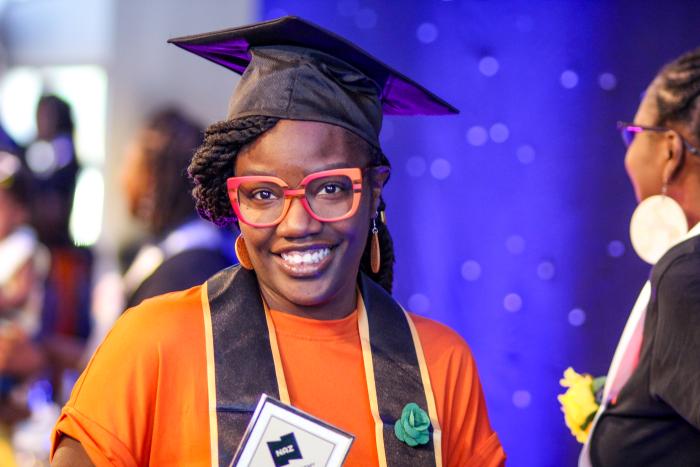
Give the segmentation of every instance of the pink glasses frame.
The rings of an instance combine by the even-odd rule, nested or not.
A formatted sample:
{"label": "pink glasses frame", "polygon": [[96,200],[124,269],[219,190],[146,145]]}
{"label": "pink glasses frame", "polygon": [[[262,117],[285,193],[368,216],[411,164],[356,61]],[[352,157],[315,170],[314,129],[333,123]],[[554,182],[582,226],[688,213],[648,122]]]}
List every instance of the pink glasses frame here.
{"label": "pink glasses frame", "polygon": [[[320,222],[337,222],[351,217],[357,212],[362,192],[362,175],[363,169],[357,168],[344,168],[327,170],[309,174],[299,183],[299,188],[289,189],[289,185],[283,180],[277,177],[269,176],[251,176],[231,177],[227,179],[227,187],[229,199],[238,219],[246,224],[256,228],[271,227],[279,224],[286,215],[290,207],[292,198],[299,198],[307,213],[314,219]],[[347,176],[352,181],[353,195],[352,205],[349,212],[339,217],[327,219],[317,216],[312,210],[305,196],[305,190],[307,185],[314,180],[328,176]],[[284,206],[280,215],[275,221],[267,223],[253,223],[246,220],[241,214],[238,202],[238,190],[241,184],[248,182],[273,182],[284,188]]]}

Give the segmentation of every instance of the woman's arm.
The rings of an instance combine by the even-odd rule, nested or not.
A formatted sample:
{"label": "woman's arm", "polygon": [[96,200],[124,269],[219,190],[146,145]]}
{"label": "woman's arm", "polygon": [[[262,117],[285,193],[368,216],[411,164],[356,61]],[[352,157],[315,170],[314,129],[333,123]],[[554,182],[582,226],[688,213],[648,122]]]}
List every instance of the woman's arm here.
{"label": "woman's arm", "polygon": [[60,441],[53,457],[51,465],[55,467],[93,467],[94,465],[80,443],[76,440],[67,436],[63,436]]}

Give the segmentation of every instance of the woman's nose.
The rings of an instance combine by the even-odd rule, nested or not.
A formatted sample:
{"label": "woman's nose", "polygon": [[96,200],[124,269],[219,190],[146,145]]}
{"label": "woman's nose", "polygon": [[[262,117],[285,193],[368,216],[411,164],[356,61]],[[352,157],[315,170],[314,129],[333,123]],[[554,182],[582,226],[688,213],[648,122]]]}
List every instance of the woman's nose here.
{"label": "woman's nose", "polygon": [[313,218],[304,205],[300,198],[294,197],[291,201],[288,211],[278,226],[277,231],[280,236],[291,237],[302,237],[317,233],[321,230],[322,226],[321,222]]}

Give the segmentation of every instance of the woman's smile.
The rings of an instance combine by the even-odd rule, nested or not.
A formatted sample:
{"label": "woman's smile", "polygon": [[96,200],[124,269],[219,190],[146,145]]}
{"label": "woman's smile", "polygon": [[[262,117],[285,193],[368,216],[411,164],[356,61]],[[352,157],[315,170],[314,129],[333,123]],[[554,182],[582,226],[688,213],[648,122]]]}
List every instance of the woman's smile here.
{"label": "woman's smile", "polygon": [[326,270],[333,259],[333,254],[335,250],[334,246],[311,245],[309,246],[297,246],[286,249],[277,254],[273,253],[278,259],[278,263],[284,271],[291,276],[297,278],[313,278],[318,276]]}

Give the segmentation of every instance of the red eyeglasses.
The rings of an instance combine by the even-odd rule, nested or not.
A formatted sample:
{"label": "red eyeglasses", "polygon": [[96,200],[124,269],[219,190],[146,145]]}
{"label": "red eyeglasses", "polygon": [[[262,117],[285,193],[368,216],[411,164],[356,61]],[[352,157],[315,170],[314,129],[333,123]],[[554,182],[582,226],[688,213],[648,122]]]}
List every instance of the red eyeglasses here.
{"label": "red eyeglasses", "polygon": [[320,222],[337,222],[351,217],[357,212],[362,192],[362,174],[365,169],[355,168],[345,168],[322,171],[310,174],[301,181],[298,188],[290,189],[288,184],[282,179],[271,176],[240,176],[227,179],[227,187],[230,201],[239,220],[254,227],[270,227],[279,224],[288,212],[292,198],[299,198],[302,204],[311,217]]}

